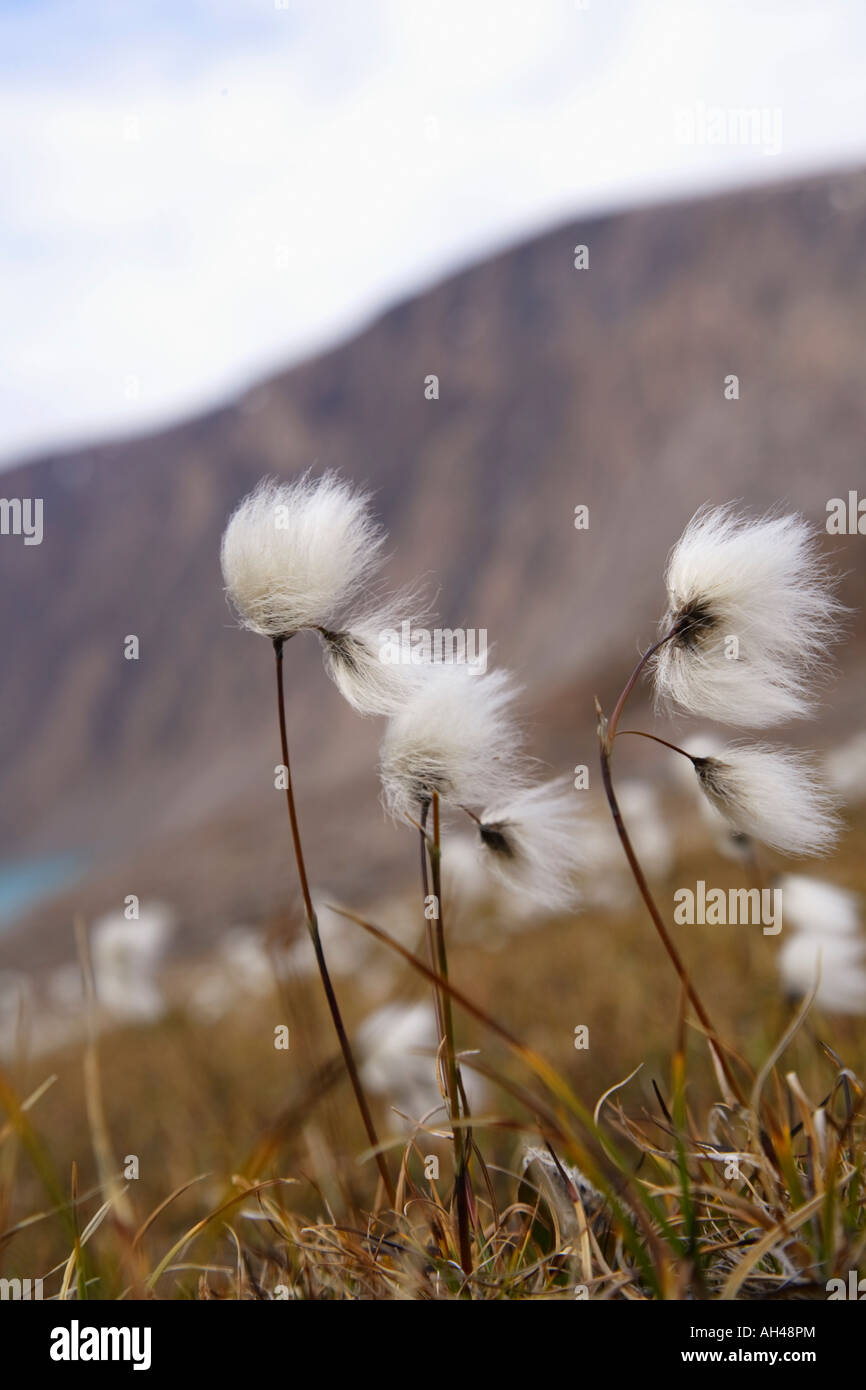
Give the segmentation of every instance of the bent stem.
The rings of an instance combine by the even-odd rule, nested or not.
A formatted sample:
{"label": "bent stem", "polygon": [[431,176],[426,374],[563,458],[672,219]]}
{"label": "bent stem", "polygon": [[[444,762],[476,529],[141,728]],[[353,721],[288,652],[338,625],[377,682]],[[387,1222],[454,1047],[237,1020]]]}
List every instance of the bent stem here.
{"label": "bent stem", "polygon": [[601,769],[604,788],[615,826],[639,891],[663,945],[676,971],[682,986],[696,1013],[731,1092],[744,1108],[746,1100],[725,1056],[716,1032],[695,988],[657,907],[625,826],[613,787],[611,764],[616,727],[628,697],[650,657],[680,629],[676,627],[647,650],[635,667],[615,705],[610,720],[606,719],[597,700],[596,707],[599,718],[599,736],[601,748]]}
{"label": "bent stem", "polygon": [[[440,997],[441,1020],[445,1057],[448,1101],[452,1127],[455,1156],[456,1182],[455,1187],[461,1267],[466,1275],[472,1274],[472,1260],[470,1234],[470,1203],[467,1135],[460,1124],[460,1094],[462,1087],[456,1059],[451,994],[442,989]],[[433,824],[433,838],[428,843],[432,883],[436,911],[433,921],[438,972],[444,982],[449,980],[442,908],[441,874],[440,813],[438,793],[434,790],[432,796]]]}
{"label": "bent stem", "polygon": [[396,1194],[385,1159],[379,1148],[379,1142],[327,967],[321,942],[317,919],[311,897],[301,841],[290,768],[285,710],[283,671],[284,638],[276,638],[273,642],[276,666],[278,710],[283,766],[286,770],[286,794],[294,854],[306,916],[306,923],[312,942],[321,979],[344,1061],[371,1148],[374,1152],[378,1169],[392,1207],[396,1206]]}
{"label": "bent stem", "polygon": [[638,736],[655,742],[685,757],[695,765],[700,759],[697,755],[693,755],[681,747],[656,735],[640,730],[626,729],[618,732],[614,737],[622,737],[628,735]]}

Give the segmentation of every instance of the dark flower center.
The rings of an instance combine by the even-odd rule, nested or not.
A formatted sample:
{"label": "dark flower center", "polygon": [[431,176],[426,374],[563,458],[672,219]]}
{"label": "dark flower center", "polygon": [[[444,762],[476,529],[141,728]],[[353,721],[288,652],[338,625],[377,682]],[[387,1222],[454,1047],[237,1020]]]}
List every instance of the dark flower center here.
{"label": "dark flower center", "polygon": [[674,634],[673,641],[676,645],[691,648],[698,646],[704,634],[715,626],[717,621],[716,616],[706,601],[701,599],[693,599],[680,608],[675,615],[673,625]]}
{"label": "dark flower center", "polygon": [[360,653],[364,651],[364,644],[352,634],[347,632],[334,632],[320,628],[319,632],[327,646],[333,659],[344,666],[350,674],[358,674],[360,670]]}
{"label": "dark flower center", "polygon": [[479,827],[479,832],[482,843],[494,853],[507,858],[513,858],[515,853],[513,845],[507,836],[502,824],[486,824],[482,823]]}
{"label": "dark flower center", "polygon": [[710,757],[694,757],[692,761],[699,780],[706,793],[722,801],[728,800],[730,792],[725,779],[726,765],[717,759]]}

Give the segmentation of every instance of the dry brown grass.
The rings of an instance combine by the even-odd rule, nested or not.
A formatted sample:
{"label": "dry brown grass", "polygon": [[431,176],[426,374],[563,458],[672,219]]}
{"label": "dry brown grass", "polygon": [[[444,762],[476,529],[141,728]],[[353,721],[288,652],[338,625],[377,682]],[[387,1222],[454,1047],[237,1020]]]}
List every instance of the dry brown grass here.
{"label": "dry brown grass", "polygon": [[[508,938],[502,950],[452,944],[451,977],[480,1015],[455,1005],[460,1048],[481,1050],[477,1063],[494,1080],[488,1113],[473,1118],[475,1205],[472,1279],[459,1273],[449,1189],[450,1152],[441,1121],[387,1148],[392,1172],[401,1172],[397,1213],[377,1208],[375,1178],[347,1085],[338,1065],[325,1009],[309,985],[289,982],[272,1001],[210,1026],[193,1023],[179,1010],[159,1026],[118,1030],[99,1041],[99,1078],[118,1172],[127,1154],[138,1155],[141,1177],[125,1185],[133,1219],[124,1226],[110,1209],[83,1239],[105,1199],[94,1154],[80,1047],[9,1069],[2,1099],[7,1121],[0,1131],[2,1270],[7,1277],[46,1277],[46,1295],[181,1298],[561,1298],[584,1286],[593,1298],[824,1297],[826,1279],[862,1267],[864,1246],[864,1024],[809,1015],[765,1081],[755,1109],[727,1106],[699,1031],[681,1024],[679,986],[637,903],[621,916],[586,915]],[[778,999],[774,968],[775,939],[742,927],[680,929],[679,943],[747,1090],[794,1016]],[[521,1148],[545,1143],[603,1190],[605,1201],[589,1213],[562,1192],[562,1180],[520,1182]],[[698,875],[726,887],[738,870],[703,854],[680,862],[658,900]],[[832,867],[835,880],[862,889],[862,819],[856,822]],[[426,997],[426,984],[408,964],[400,962],[393,986],[397,998]],[[548,1074],[485,1024],[488,1014],[552,1068]],[[272,1046],[273,1021],[290,1023],[293,1048],[284,1054]],[[740,1154],[740,1178],[727,1178],[712,1148]],[[347,1020],[356,1027],[362,1011],[360,999],[343,984]],[[424,1155],[439,1156],[441,1180],[424,1178]],[[379,1134],[398,1133],[395,1117],[379,1107]],[[574,1050],[576,1024],[589,1026],[589,1050]],[[637,1070],[591,1120],[597,1099]]]}

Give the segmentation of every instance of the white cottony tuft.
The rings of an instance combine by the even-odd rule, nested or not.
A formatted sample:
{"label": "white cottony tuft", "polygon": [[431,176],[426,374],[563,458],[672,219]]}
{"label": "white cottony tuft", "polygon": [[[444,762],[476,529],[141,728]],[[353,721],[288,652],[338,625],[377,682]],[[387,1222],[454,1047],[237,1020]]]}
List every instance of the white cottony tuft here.
{"label": "white cottony tuft", "polygon": [[781,891],[785,926],[810,934],[854,937],[859,933],[861,920],[859,901],[856,894],[825,881],[804,875],[788,874],[782,876],[774,885]]}
{"label": "white cottony tuft", "polygon": [[[635,778],[621,780],[617,788],[617,799],[636,852],[644,868],[657,877],[664,877],[670,872],[674,858],[674,843],[659,796],[652,784]],[[616,855],[619,864],[625,863],[617,836]]]}
{"label": "white cottony tuft", "polygon": [[796,751],[758,744],[732,744],[717,757],[695,758],[695,768],[702,790],[734,829],[788,855],[815,855],[827,852],[837,839],[839,828],[833,800],[821,783],[808,757]]}
{"label": "white cottony tuft", "polygon": [[856,895],[827,882],[803,875],[792,874],[781,877],[777,885],[781,892],[785,926],[794,929],[783,944],[779,957],[779,969],[783,986],[788,995],[798,997],[810,994],[817,987],[815,1003],[827,1012],[866,1014],[866,946],[860,933],[859,901]]}
{"label": "white cottony tuft", "polygon": [[263,934],[254,928],[238,926],[230,929],[221,937],[211,957],[191,972],[185,991],[185,1005],[193,1015],[206,1022],[217,1022],[246,1001],[266,997],[274,992],[284,960],[273,955]]}
{"label": "white cottony tuft", "polygon": [[[741,862],[748,862],[753,858],[754,848],[750,837],[734,828],[719,810],[702,791],[699,780],[695,779],[695,768],[687,758],[677,756],[670,761],[675,779],[692,797],[700,818],[716,850],[724,857]],[[681,745],[686,754],[704,757],[720,755],[725,745],[724,739],[712,732],[702,731],[690,738]]]}
{"label": "white cottony tuft", "polygon": [[857,805],[866,800],[866,730],[860,730],[842,744],[825,754],[824,769],[828,784],[842,799],[846,804]]}
{"label": "white cottony tuft", "polygon": [[369,496],[328,472],[315,479],[306,474],[290,484],[264,479],[237,507],[226,526],[221,545],[221,566],[227,594],[244,627],[269,638],[284,638],[303,628],[328,627],[336,622],[348,603],[357,601],[379,564],[383,534],[369,514]]}
{"label": "white cottony tuft", "polygon": [[750,519],[730,505],[719,507],[704,506],[695,514],[669,556],[665,578],[669,606],[660,626],[660,637],[675,628],[675,634],[653,658],[657,698],[724,723],[761,727],[808,714],[813,706],[811,684],[846,611],[833,596],[834,581],[818,551],[815,534],[804,518],[796,514]]}
{"label": "white cottony tuft", "polygon": [[393,816],[415,815],[430,800],[435,790],[445,802],[458,806],[479,806],[511,796],[520,782],[522,738],[512,712],[516,691],[509,676],[504,672],[474,673],[465,665],[443,663],[422,667],[424,678],[401,709],[389,720],[381,748],[380,769],[385,805]]}
{"label": "white cottony tuft", "polygon": [[[314,890],[313,897],[320,939],[327,960],[329,972],[333,977],[358,977],[371,951],[370,939],[361,927],[330,905],[326,899],[334,900],[335,894],[320,894]],[[313,943],[305,927],[287,953],[286,963],[289,971],[303,977],[315,977],[319,969]]]}
{"label": "white cottony tuft", "polygon": [[795,997],[809,996],[817,985],[815,1006],[831,1013],[866,1014],[866,954],[862,942],[845,936],[796,933],[783,942],[779,955],[779,971],[785,993]]}
{"label": "white cottony tuft", "polygon": [[[509,890],[528,897],[536,904],[554,910],[576,906],[580,896],[576,878],[585,861],[581,843],[581,818],[577,805],[577,795],[566,780],[521,788],[509,801],[489,806],[480,816],[479,833],[491,868]],[[447,847],[442,860],[447,860]]]}
{"label": "white cottony tuft", "polygon": [[110,913],[94,923],[89,939],[97,1002],[110,1015],[118,1019],[143,1022],[155,1021],[164,1015],[168,1006],[156,974],[174,926],[172,913],[161,904],[152,904],[146,907],[142,904],[138,920],[127,920],[121,912]]}
{"label": "white cottony tuft", "polygon": [[392,634],[400,634],[422,624],[428,613],[419,586],[403,591],[374,605],[366,612],[355,617],[339,631],[320,629],[326,671],[349,704],[361,715],[390,715],[399,710],[424,678],[423,663],[415,658],[410,643],[403,641],[393,642]]}
{"label": "white cottony tuft", "polygon": [[606,1203],[605,1197],[578,1168],[555,1158],[549,1150],[529,1145],[524,1151],[521,1160],[523,1180],[532,1186],[536,1193],[545,1197],[555,1210],[561,1231],[569,1236],[579,1233],[580,1224],[576,1208],[576,1199],[579,1199],[588,1215],[598,1212]]}
{"label": "white cottony tuft", "polygon": [[[492,875],[488,858],[476,834],[459,832],[450,834],[442,853],[441,866],[443,896],[448,904],[449,919],[453,920],[454,912],[462,907],[470,907],[476,909],[485,905],[501,905],[501,882]],[[477,917],[477,911],[470,914],[474,921]]]}
{"label": "white cottony tuft", "polygon": [[[365,1090],[382,1098],[416,1122],[432,1112],[444,1111],[445,1103],[436,1083],[436,1063],[437,1039],[433,1012],[429,1004],[425,1001],[405,1004],[390,1002],[366,1017],[359,1030],[358,1037],[362,1059],[360,1073]],[[471,1108],[476,1111],[486,1102],[487,1087],[483,1077],[468,1067],[461,1070]]]}

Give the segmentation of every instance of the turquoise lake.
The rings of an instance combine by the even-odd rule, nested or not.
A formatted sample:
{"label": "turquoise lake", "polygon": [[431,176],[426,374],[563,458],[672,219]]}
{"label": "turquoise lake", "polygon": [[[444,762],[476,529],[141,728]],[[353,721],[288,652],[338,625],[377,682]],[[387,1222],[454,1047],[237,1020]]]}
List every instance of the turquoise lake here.
{"label": "turquoise lake", "polygon": [[75,879],[83,868],[82,859],[73,855],[58,855],[23,860],[0,862],[0,928],[7,926],[23,913],[44,898],[59,890]]}

